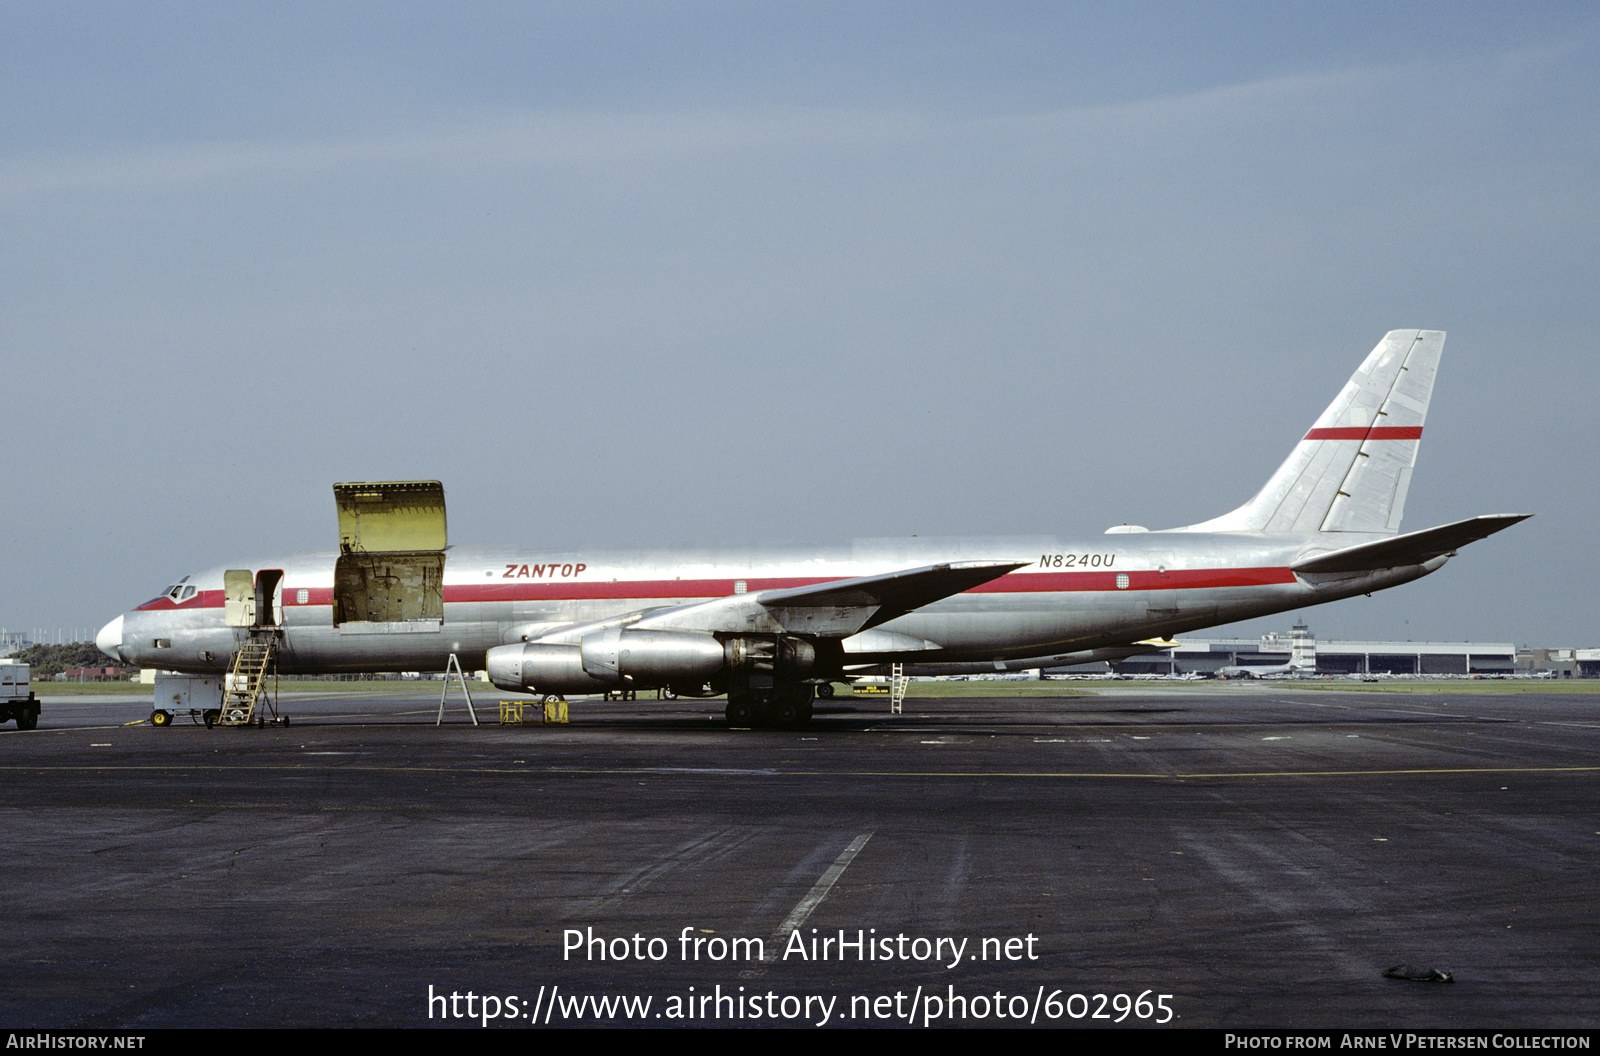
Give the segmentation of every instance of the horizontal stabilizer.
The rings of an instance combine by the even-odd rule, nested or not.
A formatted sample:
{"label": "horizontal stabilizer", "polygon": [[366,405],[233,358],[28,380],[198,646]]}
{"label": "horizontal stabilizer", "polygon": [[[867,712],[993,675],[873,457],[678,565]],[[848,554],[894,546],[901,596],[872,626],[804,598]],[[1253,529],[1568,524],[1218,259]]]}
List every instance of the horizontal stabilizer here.
{"label": "horizontal stabilizer", "polygon": [[1296,573],[1332,573],[1355,572],[1420,565],[1434,558],[1451,555],[1461,547],[1487,537],[1531,516],[1523,514],[1483,515],[1454,523],[1347,548],[1317,554],[1300,559],[1291,566]]}

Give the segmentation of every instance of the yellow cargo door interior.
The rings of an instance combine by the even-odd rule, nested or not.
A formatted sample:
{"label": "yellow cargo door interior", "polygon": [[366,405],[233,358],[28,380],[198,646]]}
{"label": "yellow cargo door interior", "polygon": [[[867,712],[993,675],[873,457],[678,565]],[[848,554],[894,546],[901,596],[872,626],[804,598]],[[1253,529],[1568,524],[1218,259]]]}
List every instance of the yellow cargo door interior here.
{"label": "yellow cargo door interior", "polygon": [[443,486],[438,480],[334,484],[341,550],[335,568],[333,623],[345,632],[439,631],[443,622],[442,585],[447,532]]}

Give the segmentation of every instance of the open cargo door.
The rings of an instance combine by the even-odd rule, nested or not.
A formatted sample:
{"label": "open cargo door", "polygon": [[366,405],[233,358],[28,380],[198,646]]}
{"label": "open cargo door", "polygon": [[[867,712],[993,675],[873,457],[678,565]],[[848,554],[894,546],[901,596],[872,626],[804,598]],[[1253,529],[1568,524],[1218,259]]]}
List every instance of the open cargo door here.
{"label": "open cargo door", "polygon": [[338,511],[341,554],[360,552],[440,552],[447,546],[445,502],[442,484],[437,481],[406,481],[402,482],[346,483],[333,485]]}
{"label": "open cargo door", "polygon": [[443,624],[442,584],[447,532],[443,487],[439,481],[336,483],[334,489],[338,510],[340,553],[335,565],[333,623],[345,633],[438,632]]}

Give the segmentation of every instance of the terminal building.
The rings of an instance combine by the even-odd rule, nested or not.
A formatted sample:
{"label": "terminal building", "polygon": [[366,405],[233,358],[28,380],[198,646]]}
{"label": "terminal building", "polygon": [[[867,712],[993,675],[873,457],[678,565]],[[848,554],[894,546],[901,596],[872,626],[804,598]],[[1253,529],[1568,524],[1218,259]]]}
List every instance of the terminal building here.
{"label": "terminal building", "polygon": [[[1253,639],[1218,639],[1181,636],[1177,649],[1137,655],[1116,663],[1087,664],[1047,669],[1041,675],[1098,674],[1216,675],[1227,669],[1263,668],[1275,674],[1322,675],[1511,675],[1518,671],[1518,651],[1514,643],[1318,641],[1305,623],[1297,623],[1289,634],[1272,633]],[[1599,653],[1593,649],[1568,652]]]}
{"label": "terminal building", "polygon": [[1574,649],[1574,655],[1575,663],[1578,669],[1577,673],[1579,677],[1600,677],[1600,649]]}
{"label": "terminal building", "polygon": [[1572,678],[1600,678],[1600,649],[1544,648],[1525,648],[1518,651],[1517,662],[1518,673],[1532,674],[1543,673],[1549,677]]}

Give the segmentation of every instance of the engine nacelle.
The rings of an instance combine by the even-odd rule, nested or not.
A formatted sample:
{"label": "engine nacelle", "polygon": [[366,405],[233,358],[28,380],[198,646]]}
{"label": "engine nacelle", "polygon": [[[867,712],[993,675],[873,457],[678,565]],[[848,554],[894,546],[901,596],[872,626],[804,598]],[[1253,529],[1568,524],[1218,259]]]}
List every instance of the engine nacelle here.
{"label": "engine nacelle", "polygon": [[819,654],[817,646],[810,641],[795,637],[783,636],[775,638],[730,638],[726,644],[727,663],[730,669],[738,673],[771,675],[783,679],[803,678],[811,674],[818,668]]}
{"label": "engine nacelle", "polygon": [[805,678],[828,666],[820,663],[816,644],[797,638],[732,638],[724,641],[704,632],[640,630],[612,627],[584,636],[578,644],[529,643],[500,646],[487,651],[486,668],[490,681],[499,688],[547,693],[600,693],[620,688],[699,687],[710,681],[719,693],[728,676],[783,680]]}
{"label": "engine nacelle", "polygon": [[486,670],[491,682],[499,688],[514,691],[534,691],[546,693],[601,693],[624,686],[623,678],[597,678],[584,671],[579,645],[535,643],[498,646],[487,651]]}
{"label": "engine nacelle", "polygon": [[584,637],[579,644],[584,672],[596,678],[626,680],[654,685],[676,682],[704,682],[718,673],[726,663],[724,644],[710,634],[691,632],[632,630],[614,627]]}

